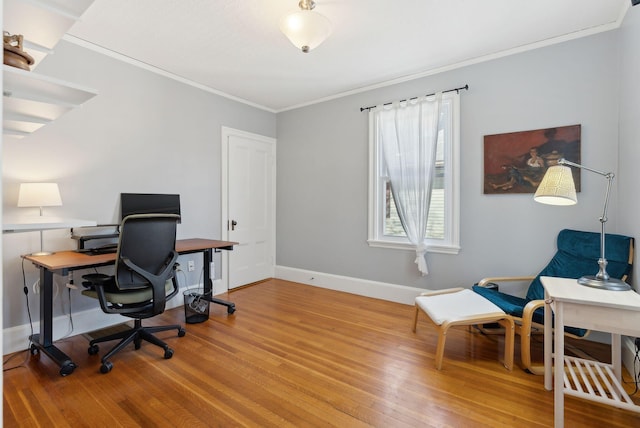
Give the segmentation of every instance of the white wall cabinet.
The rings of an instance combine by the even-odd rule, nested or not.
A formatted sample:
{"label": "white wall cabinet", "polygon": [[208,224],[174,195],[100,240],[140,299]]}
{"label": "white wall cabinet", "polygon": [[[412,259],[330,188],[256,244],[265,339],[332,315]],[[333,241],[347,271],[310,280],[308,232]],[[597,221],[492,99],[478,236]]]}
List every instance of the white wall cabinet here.
{"label": "white wall cabinet", "polygon": [[3,91],[3,132],[5,140],[22,138],[51,122],[70,110],[76,108],[96,95],[95,90],[39,74],[34,71],[45,56],[53,53],[53,49],[60,39],[80,17],[93,2],[93,0],[4,0],[4,30],[12,34],[20,34],[24,36],[23,49],[34,58],[35,63],[29,71],[3,65],[4,86]]}

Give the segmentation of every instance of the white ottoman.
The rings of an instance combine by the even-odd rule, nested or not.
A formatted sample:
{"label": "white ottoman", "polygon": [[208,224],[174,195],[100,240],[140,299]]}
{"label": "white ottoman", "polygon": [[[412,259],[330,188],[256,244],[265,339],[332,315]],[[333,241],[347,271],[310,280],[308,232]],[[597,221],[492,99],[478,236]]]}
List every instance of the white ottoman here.
{"label": "white ottoman", "polygon": [[512,370],[514,349],[514,322],[512,318],[491,302],[469,289],[459,288],[454,288],[423,293],[415,299],[415,310],[413,326],[413,331],[416,332],[418,314],[421,309],[438,328],[439,335],[436,353],[436,367],[439,371],[442,365],[446,336],[448,328],[455,325],[474,325],[489,322],[497,322],[505,327],[505,366],[508,370]]}

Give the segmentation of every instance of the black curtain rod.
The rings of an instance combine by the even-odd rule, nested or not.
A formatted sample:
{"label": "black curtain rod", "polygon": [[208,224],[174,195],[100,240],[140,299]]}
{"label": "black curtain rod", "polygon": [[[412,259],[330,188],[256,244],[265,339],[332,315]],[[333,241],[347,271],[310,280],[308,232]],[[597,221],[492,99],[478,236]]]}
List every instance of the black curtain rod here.
{"label": "black curtain rod", "polygon": [[[441,92],[443,93],[452,92],[454,91],[459,92],[461,90],[468,90],[470,85],[466,84],[465,86],[447,90]],[[367,110],[369,110],[376,107],[377,106],[372,106],[368,107],[362,107],[360,108],[361,112]],[[434,93],[426,95],[426,97],[435,95],[435,93]],[[389,102],[384,104],[382,105],[389,105],[393,103],[391,102]],[[416,99],[419,97],[415,97],[408,99],[411,100]],[[400,100],[400,102],[403,102],[408,100]]]}

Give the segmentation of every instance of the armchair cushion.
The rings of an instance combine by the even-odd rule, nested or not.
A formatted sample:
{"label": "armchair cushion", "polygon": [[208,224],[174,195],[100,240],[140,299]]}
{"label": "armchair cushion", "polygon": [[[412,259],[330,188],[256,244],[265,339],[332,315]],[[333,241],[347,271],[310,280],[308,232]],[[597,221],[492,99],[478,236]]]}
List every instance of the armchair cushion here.
{"label": "armchair cushion", "polygon": [[474,291],[492,302],[509,315],[520,318],[522,318],[524,306],[528,303],[526,299],[504,293],[499,292],[497,288],[487,288],[474,285],[472,290]]}
{"label": "armchair cushion", "polygon": [[[487,288],[474,285],[472,290],[474,291],[492,302],[508,314],[516,318],[522,318],[524,306],[530,301],[526,299],[500,292],[496,289]],[[585,336],[588,330],[569,326],[565,326],[565,331],[576,336],[581,337]],[[544,308],[538,308],[533,314],[532,321],[538,324],[544,324]]]}

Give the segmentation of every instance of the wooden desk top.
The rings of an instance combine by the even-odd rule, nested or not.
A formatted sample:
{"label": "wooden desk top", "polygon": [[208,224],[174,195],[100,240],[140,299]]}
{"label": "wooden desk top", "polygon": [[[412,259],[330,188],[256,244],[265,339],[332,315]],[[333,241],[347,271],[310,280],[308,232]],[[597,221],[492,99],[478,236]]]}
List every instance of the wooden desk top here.
{"label": "wooden desk top", "polygon": [[[77,269],[85,267],[105,265],[114,263],[116,257],[116,253],[99,254],[84,253],[75,251],[60,251],[49,255],[41,256],[27,255],[21,256],[26,260],[30,261],[39,267],[43,267],[51,271],[66,269]],[[182,239],[176,241],[176,251],[181,254],[187,253],[198,252],[208,249],[224,249],[231,250],[237,242],[215,240],[198,238],[192,238],[190,239]]]}
{"label": "wooden desk top", "polygon": [[542,284],[551,299],[564,302],[575,303],[583,305],[588,305],[608,307],[636,311],[640,311],[640,295],[633,290],[623,291],[619,291],[603,290],[585,286],[578,284],[576,279],[571,279],[552,277],[541,277]]}

